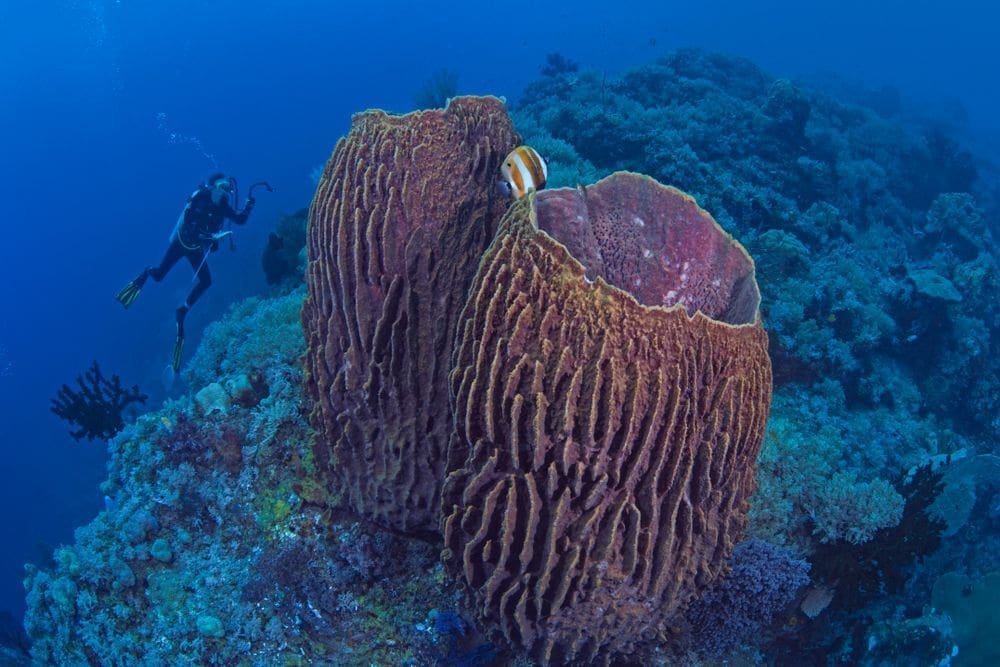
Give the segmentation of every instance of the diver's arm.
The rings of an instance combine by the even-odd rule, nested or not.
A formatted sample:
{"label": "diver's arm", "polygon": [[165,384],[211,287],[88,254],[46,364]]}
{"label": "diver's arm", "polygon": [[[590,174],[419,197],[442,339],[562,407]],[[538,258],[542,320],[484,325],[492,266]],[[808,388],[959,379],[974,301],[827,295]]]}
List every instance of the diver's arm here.
{"label": "diver's arm", "polygon": [[224,213],[225,217],[231,219],[237,224],[241,225],[245,224],[255,204],[255,199],[249,196],[242,210],[238,214],[227,202],[225,205],[225,209]]}

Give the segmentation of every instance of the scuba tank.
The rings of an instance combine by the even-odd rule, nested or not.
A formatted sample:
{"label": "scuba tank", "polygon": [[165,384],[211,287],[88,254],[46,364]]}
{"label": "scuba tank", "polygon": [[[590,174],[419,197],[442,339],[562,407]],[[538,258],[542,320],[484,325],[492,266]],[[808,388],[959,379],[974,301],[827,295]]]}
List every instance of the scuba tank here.
{"label": "scuba tank", "polygon": [[[209,181],[204,182],[194,191],[189,196],[185,205],[180,213],[173,229],[168,237],[168,242],[172,243],[176,238],[186,247],[190,248],[181,237],[181,232],[192,203],[200,193],[212,191],[215,182],[222,178],[228,180],[231,185],[231,190],[225,194],[225,199],[231,209],[236,210],[236,205],[239,200],[239,186],[236,177],[219,174],[220,176]],[[249,190],[249,198],[253,198],[254,190],[259,187],[263,187],[269,192],[274,192],[273,187],[266,181],[260,181],[252,184]],[[234,236],[231,230],[231,220],[226,219],[225,224],[225,232],[221,235],[229,237],[231,250],[235,248]],[[207,239],[199,239],[203,245]],[[212,239],[218,241],[221,236]]]}
{"label": "scuba tank", "polygon": [[219,173],[202,183],[188,196],[186,204],[180,213],[173,229],[168,238],[168,243],[172,243],[177,238],[185,248],[192,250],[205,245],[207,239],[196,239],[197,245],[189,245],[190,237],[186,243],[185,238],[180,235],[193,203],[198,196],[203,194],[210,197],[215,184],[224,178],[231,184],[231,190],[225,194],[225,200],[232,209],[236,200],[233,197],[234,193],[238,193],[238,186],[235,177]]}
{"label": "scuba tank", "polygon": [[187,202],[182,210],[172,231],[168,237],[168,243],[172,243],[178,237],[186,215],[190,207],[191,202],[198,193],[208,186],[204,184],[197,189],[187,198]]}

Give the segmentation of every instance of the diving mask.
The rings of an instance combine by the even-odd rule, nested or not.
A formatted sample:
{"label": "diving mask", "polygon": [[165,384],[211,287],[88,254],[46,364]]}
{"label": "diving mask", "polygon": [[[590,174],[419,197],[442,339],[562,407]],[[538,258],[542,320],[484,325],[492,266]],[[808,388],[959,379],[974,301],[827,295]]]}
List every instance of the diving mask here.
{"label": "diving mask", "polygon": [[233,186],[231,180],[224,178],[216,181],[213,187],[211,195],[213,203],[218,204],[225,198],[227,198],[233,191]]}

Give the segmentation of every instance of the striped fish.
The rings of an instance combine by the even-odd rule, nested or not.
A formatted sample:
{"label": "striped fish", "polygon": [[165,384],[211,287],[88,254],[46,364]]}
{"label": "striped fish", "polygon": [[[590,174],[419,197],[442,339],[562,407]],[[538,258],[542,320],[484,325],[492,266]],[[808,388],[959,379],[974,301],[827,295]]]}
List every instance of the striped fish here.
{"label": "striped fish", "polygon": [[536,150],[525,144],[516,148],[507,155],[501,167],[501,174],[510,193],[516,198],[522,197],[531,190],[539,190],[545,187],[547,176],[547,165],[543,159]]}

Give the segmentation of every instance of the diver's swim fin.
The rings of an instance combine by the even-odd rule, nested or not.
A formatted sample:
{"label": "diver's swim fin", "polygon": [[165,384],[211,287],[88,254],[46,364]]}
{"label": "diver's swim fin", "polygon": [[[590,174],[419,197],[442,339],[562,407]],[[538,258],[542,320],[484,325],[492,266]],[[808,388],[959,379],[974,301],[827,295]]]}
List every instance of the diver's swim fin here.
{"label": "diver's swim fin", "polygon": [[174,369],[172,363],[168,363],[164,368],[161,374],[161,383],[164,391],[169,393],[173,386],[176,374]]}
{"label": "diver's swim fin", "polygon": [[189,308],[185,303],[176,309],[175,313],[177,328],[177,332],[175,344],[173,352],[172,365],[174,372],[179,372],[181,363],[184,339],[184,322]]}
{"label": "diver's swim fin", "polygon": [[174,383],[176,375],[180,368],[183,348],[184,339],[183,334],[179,332],[174,345],[171,361],[165,366],[161,375],[161,382],[163,387],[166,392],[170,392]]}
{"label": "diver's swim fin", "polygon": [[175,342],[172,359],[172,368],[175,373],[179,372],[181,364],[184,340],[183,335],[178,335]]}
{"label": "diver's swim fin", "polygon": [[139,295],[146,279],[148,275],[147,271],[143,271],[138,277],[131,281],[118,292],[115,298],[126,308],[129,308]]}
{"label": "diver's swim fin", "polygon": [[132,305],[132,304],[139,295],[141,291],[141,287],[138,286],[135,281],[130,281],[127,285],[120,290],[115,297],[126,309]]}

